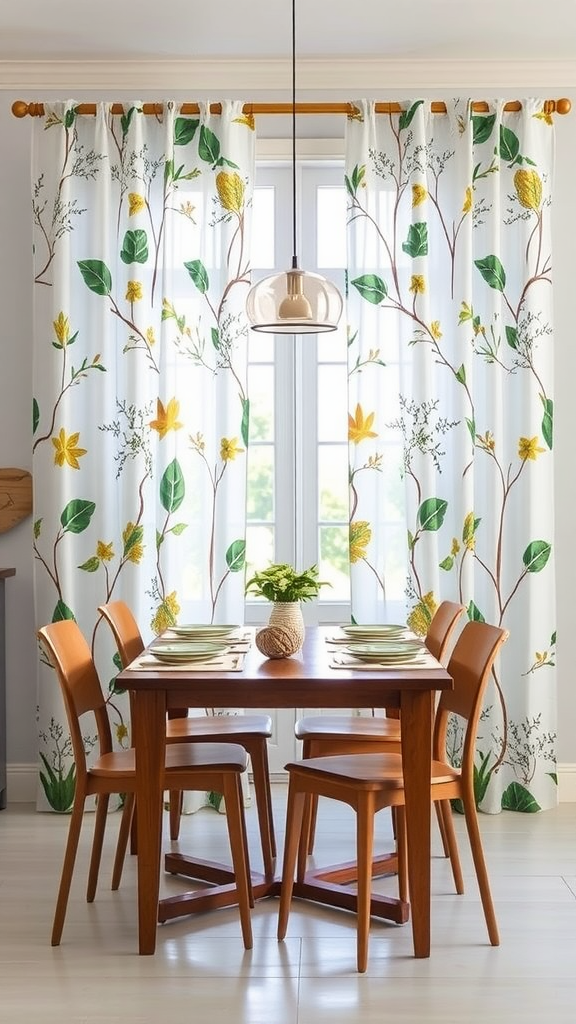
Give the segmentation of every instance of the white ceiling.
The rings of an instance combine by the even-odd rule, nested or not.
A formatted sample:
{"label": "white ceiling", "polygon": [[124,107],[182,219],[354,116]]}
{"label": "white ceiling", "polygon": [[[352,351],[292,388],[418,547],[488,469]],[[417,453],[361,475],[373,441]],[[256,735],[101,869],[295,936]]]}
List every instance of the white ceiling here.
{"label": "white ceiling", "polygon": [[[158,5],[149,1],[101,0],[92,5],[83,0],[0,0],[0,61],[72,60],[188,60],[213,58],[287,58],[291,45],[291,0],[164,0]],[[297,54],[303,57],[345,57],[477,61],[572,61],[576,59],[576,0],[556,0],[548,6],[539,0],[396,0],[393,5],[389,0],[296,0]]]}

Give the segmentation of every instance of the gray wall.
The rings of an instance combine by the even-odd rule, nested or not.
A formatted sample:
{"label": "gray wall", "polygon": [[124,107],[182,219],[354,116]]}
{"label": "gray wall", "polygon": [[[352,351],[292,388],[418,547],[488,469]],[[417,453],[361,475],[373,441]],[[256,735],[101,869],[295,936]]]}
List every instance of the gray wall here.
{"label": "gray wall", "polygon": [[[576,296],[573,241],[576,224],[574,169],[576,165],[576,89],[548,88],[498,90],[474,87],[474,97],[568,96],[572,101],[573,113],[556,119],[557,154],[554,212],[554,261],[556,365],[556,481],[555,485],[558,625],[559,761],[572,781],[576,770],[576,690],[569,644],[573,628],[574,560],[574,423],[576,356],[573,309]],[[32,346],[30,164],[31,119],[16,120],[10,109],[15,99],[37,100],[23,89],[13,92],[6,90],[0,93],[0,342],[0,466],[31,469]],[[6,581],[7,659],[7,753],[9,768],[17,772],[36,761],[36,654],[32,581],[31,518],[0,536],[0,566],[16,568],[16,576]],[[178,91],[157,89],[151,94],[139,89],[131,92],[40,91],[41,98],[112,99],[159,99],[168,94],[178,99]],[[365,91],[343,89],[337,97],[318,94],[298,97],[304,99],[345,99],[368,94],[383,99],[396,99],[393,88]],[[302,135],[327,134],[344,138],[343,118],[313,125],[313,117],[302,129]],[[414,88],[397,91],[397,97],[457,95],[455,90]],[[218,96],[238,96],[247,100],[288,97],[245,89],[240,94],[229,89]],[[267,125],[264,118],[258,126],[260,134],[279,134],[275,117]],[[179,95],[183,99],[201,99],[204,94],[198,89]],[[283,119],[280,134],[289,135],[288,119]],[[467,95],[469,90],[458,89],[458,95]],[[214,88],[209,97],[218,98]]]}

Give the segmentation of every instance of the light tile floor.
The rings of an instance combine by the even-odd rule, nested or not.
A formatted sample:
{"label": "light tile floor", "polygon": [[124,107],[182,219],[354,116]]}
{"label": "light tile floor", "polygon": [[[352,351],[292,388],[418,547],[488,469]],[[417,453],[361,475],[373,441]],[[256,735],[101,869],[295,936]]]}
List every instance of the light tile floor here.
{"label": "light tile floor", "polygon": [[[136,865],[133,857],[127,862],[121,890],[113,894],[108,887],[119,815],[111,816],[96,903],[87,906],[84,897],[92,820],[87,816],[61,947],[52,949],[48,941],[68,821],[65,816],[38,814],[31,805],[11,805],[0,813],[0,1024],[185,1024],[369,1024],[383,1022],[451,1024],[576,1024],[576,802],[534,815],[505,814],[480,818],[501,935],[501,947],[489,946],[461,818],[457,820],[467,891],[462,897],[454,894],[449,868],[434,840],[431,958],[413,959],[410,927],[372,922],[369,968],[364,976],[355,970],[355,920],[351,914],[294,900],[286,941],[276,940],[277,900],[260,901],[253,911],[254,949],[244,951],[235,908],[184,918],[159,926],[157,952],[153,957],[138,957],[136,926]],[[352,815],[339,804],[322,804],[316,858],[319,863],[353,858],[354,838]],[[183,820],[179,849],[194,849],[199,856],[228,860],[225,820],[208,808]],[[285,786],[275,785],[274,803],[280,848],[283,837]],[[247,812],[254,869],[260,866],[255,810]],[[389,817],[382,811],[377,828],[381,850],[390,844]],[[187,887],[180,879],[162,879],[165,893]],[[394,892],[394,881],[379,881],[380,890]]]}

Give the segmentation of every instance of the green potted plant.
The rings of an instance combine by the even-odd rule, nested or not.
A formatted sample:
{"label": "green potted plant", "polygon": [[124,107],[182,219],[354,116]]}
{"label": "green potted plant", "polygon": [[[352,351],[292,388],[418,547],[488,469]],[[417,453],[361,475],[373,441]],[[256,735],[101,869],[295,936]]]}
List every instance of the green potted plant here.
{"label": "green potted plant", "polygon": [[[299,573],[290,564],[277,563],[253,574],[246,584],[245,593],[263,597],[272,603],[272,608],[269,621],[269,632],[277,631],[276,636],[261,637],[262,643],[285,640],[288,646],[284,650],[284,654],[297,652],[302,645],[304,638],[304,623],[300,606],[300,602],[311,600],[317,597],[321,587],[331,584],[318,579],[318,565],[313,565]],[[271,652],[266,648],[266,654]]]}

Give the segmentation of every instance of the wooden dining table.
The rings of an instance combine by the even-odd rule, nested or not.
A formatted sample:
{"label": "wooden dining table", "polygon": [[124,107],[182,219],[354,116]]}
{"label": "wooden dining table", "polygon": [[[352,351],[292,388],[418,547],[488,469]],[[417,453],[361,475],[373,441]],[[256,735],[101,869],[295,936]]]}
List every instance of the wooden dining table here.
{"label": "wooden dining table", "polygon": [[[265,708],[316,709],[375,708],[400,708],[408,857],[408,878],[414,953],[419,958],[430,956],[430,828],[431,824],[430,769],[433,707],[436,692],[453,688],[453,680],[439,663],[430,658],[425,667],[331,668],[327,641],[335,628],[307,627],[302,651],[286,659],[267,659],[253,644],[242,658],[242,671],[209,671],[196,666],[192,669],[139,667],[138,659],[119,674],[116,684],[133,692],[133,737],[137,772],[138,926],[140,955],[154,954],[158,922],[210,906],[210,893],[204,896],[194,892],[159,901],[166,724],[167,712],[185,708],[223,707],[243,709]],[[401,923],[408,919],[408,907],[399,900],[383,897],[379,916]],[[232,874],[214,866],[212,881],[228,893],[212,904],[220,906],[233,902],[234,884],[228,884]],[[294,895],[330,903],[325,883],[315,886],[310,880],[294,888]],[[279,894],[279,878],[262,876],[253,883],[255,899]],[[169,854],[166,863],[169,870],[187,874],[185,858]],[[339,901],[336,893],[333,905],[348,905]]]}

